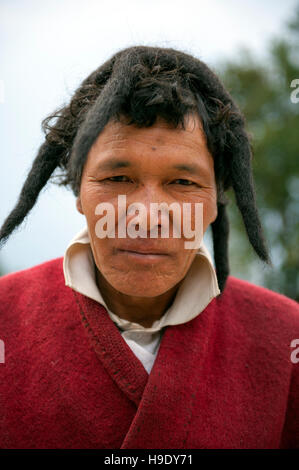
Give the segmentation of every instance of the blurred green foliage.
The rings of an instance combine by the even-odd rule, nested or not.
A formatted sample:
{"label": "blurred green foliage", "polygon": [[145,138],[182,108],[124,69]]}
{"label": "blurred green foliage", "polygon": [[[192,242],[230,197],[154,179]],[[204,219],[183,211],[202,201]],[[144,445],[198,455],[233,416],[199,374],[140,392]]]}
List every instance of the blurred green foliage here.
{"label": "blurred green foliage", "polygon": [[247,121],[247,128],[252,138],[253,156],[253,168],[257,197],[257,201],[266,239],[268,243],[274,268],[266,267],[257,258],[249,244],[241,218],[235,206],[233,192],[229,190],[228,195],[230,200],[229,213],[231,224],[230,257],[231,261],[231,274],[265,286],[299,301],[299,251],[298,247],[299,237],[299,103],[291,102],[291,94],[295,89],[290,87],[292,81],[299,78],[299,6],[291,22],[286,25],[284,38],[275,38],[270,44],[267,56],[263,64],[247,51],[243,51],[237,59],[221,66],[221,78],[235,100],[243,111]]}

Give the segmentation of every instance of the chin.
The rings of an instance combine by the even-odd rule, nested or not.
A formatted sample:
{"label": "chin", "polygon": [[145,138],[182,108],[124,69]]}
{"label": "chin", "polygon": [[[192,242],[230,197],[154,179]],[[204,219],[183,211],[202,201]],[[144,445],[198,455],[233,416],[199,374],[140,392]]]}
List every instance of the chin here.
{"label": "chin", "polygon": [[161,279],[158,280],[157,277],[153,280],[152,276],[147,276],[143,274],[142,277],[138,276],[138,278],[131,276],[129,278],[123,277],[120,279],[107,279],[110,284],[118,291],[125,295],[139,297],[156,297],[163,294],[173,287],[177,282],[170,282],[169,278],[167,282],[161,282]]}

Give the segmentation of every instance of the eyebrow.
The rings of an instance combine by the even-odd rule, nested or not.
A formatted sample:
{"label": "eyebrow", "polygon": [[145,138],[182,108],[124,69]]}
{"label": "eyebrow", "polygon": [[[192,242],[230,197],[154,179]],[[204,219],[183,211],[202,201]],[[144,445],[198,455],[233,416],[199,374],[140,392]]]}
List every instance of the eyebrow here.
{"label": "eyebrow", "polygon": [[172,167],[172,168],[176,169],[180,171],[185,171],[192,174],[196,172],[201,172],[201,170],[199,166],[195,164],[177,164]]}
{"label": "eyebrow", "polygon": [[[111,159],[97,165],[97,168],[100,170],[106,171],[118,169],[122,168],[126,168],[134,166],[131,162],[127,160],[123,160]],[[180,163],[181,164],[176,164],[171,167],[172,169],[176,169],[176,170],[188,172],[188,173],[193,174],[197,172],[201,173],[201,169],[199,165],[194,164],[190,164]]]}
{"label": "eyebrow", "polygon": [[126,160],[120,160],[112,159],[99,164],[98,166],[97,164],[97,168],[101,170],[114,170],[114,169],[130,167],[132,166],[131,162],[130,162]]}

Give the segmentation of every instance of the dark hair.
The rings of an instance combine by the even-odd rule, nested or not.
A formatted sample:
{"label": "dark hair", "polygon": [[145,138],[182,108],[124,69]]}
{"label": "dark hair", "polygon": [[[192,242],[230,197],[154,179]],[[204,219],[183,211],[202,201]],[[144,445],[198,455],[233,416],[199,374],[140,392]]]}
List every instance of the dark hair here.
{"label": "dark hair", "polygon": [[[228,201],[224,192],[233,187],[237,205],[241,213],[250,243],[259,257],[267,263],[271,263],[266,246],[258,213],[251,166],[252,153],[243,115],[219,79],[207,65],[198,59],[186,53],[174,49],[146,46],[134,46],[119,51],[86,78],[75,92],[69,104],[57,110],[41,122],[46,139],[41,146],[21,191],[18,202],[4,222],[0,231],[0,245],[4,243],[16,227],[20,225],[35,203],[40,192],[50,178],[54,179],[53,171],[57,168],[63,169],[57,184],[70,186],[76,197],[79,193],[82,171],[88,153],[92,145],[110,119],[121,120],[122,115],[129,118],[127,123],[142,127],[151,127],[158,116],[174,126],[184,125],[185,116],[191,113],[197,113],[201,119],[207,140],[207,146],[213,156],[217,189],[217,201],[218,215],[212,226],[215,265],[220,290],[223,291],[229,271],[228,250],[229,225],[226,208]],[[55,118],[55,124],[49,124]]]}

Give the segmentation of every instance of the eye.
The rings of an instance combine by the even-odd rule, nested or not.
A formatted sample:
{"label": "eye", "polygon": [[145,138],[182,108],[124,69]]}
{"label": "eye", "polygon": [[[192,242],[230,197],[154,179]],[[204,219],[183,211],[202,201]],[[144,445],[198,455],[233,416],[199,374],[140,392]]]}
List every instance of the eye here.
{"label": "eye", "polygon": [[118,175],[116,176],[111,177],[107,178],[106,179],[106,180],[114,182],[129,182],[131,181],[127,176],[123,175]]}
{"label": "eye", "polygon": [[193,182],[189,180],[185,179],[177,179],[173,181],[172,184],[179,184],[189,186],[196,184],[196,183]]}

